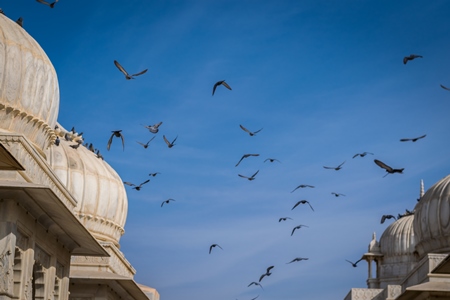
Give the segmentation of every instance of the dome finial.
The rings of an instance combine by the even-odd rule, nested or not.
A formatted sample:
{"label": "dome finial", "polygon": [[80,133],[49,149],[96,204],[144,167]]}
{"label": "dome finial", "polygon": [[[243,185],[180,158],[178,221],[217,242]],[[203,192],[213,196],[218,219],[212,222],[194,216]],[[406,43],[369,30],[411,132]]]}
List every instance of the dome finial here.
{"label": "dome finial", "polygon": [[424,184],[423,179],[421,179],[420,188],[420,198],[422,198],[424,194]]}

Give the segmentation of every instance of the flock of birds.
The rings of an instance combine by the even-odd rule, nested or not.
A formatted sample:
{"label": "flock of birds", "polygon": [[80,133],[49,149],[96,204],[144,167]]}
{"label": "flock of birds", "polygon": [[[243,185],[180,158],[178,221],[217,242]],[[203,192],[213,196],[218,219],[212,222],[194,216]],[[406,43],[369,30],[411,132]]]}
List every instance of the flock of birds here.
{"label": "flock of birds", "polygon": [[[59,146],[62,138],[68,142],[75,143],[70,145],[75,151],[82,145],[95,154],[99,159],[103,159],[99,149],[95,148],[92,143],[85,143],[82,133],[77,133],[74,127],[69,131],[64,130],[56,125],[55,130],[56,135],[55,146]],[[125,138],[122,130],[112,130],[106,145],[106,150],[110,150],[115,139],[121,140],[122,149],[125,150]],[[402,174],[405,168],[394,168],[375,158],[374,163],[381,168],[385,170],[386,174],[382,177],[396,173]],[[126,80],[131,80],[146,73],[148,69],[132,74],[128,73],[124,67],[115,59],[114,64],[120,72],[124,75]],[[261,282],[265,278],[271,276],[275,265],[268,266],[265,272],[260,275],[258,279],[249,283],[246,287],[256,286],[263,289]],[[151,179],[147,179],[138,184],[126,181],[122,184],[132,187],[133,190],[140,191]],[[219,87],[223,87],[231,91],[232,89],[228,83],[224,80],[220,80],[215,83],[212,88],[213,97]],[[161,121],[151,125],[141,125],[152,134],[157,134],[163,122]],[[415,213],[407,210],[405,214],[391,215],[383,215],[381,219],[381,225],[388,219],[392,219],[396,220],[406,215]],[[303,199],[296,202],[291,209],[291,211],[302,205],[308,205],[310,209],[314,212],[314,208],[308,200]],[[242,154],[242,156],[234,166],[237,167],[246,159],[260,156],[260,154],[254,153]],[[168,148],[175,147],[178,136],[169,140],[164,134],[163,139]],[[241,124],[238,126],[251,137],[261,132],[263,128],[253,131],[249,130]],[[255,180],[260,170],[258,170],[250,175],[237,174],[240,177],[251,181]],[[412,54],[403,58],[403,62],[406,66],[408,62],[418,58],[424,58],[420,55]],[[403,138],[399,140],[402,142],[415,142],[426,137],[426,134],[412,138]],[[346,162],[345,160],[337,166],[323,166],[324,169],[339,171],[343,168]],[[308,184],[299,184],[289,193],[293,193],[299,189],[312,188],[316,187]],[[145,149],[147,149],[156,136],[154,136],[145,142],[135,141]],[[304,257],[296,257],[285,264],[291,264],[297,262],[306,261],[310,258]],[[38,2],[53,9],[58,0],[51,3],[43,0],[35,0]],[[309,228],[307,225],[301,224],[292,228],[290,236],[293,236],[295,232],[305,227]],[[209,254],[212,254],[216,248],[224,250],[219,244],[215,243],[209,246]],[[374,153],[367,152],[353,154],[352,159],[359,157],[363,158]],[[160,208],[177,200],[170,198],[162,201]],[[268,158],[263,161],[272,163],[276,162],[281,163],[277,158]],[[293,219],[289,217],[280,217],[277,222],[285,222]],[[355,268],[362,258],[354,262],[349,260],[345,260]],[[342,197],[347,195],[337,192],[330,192],[336,197]],[[19,26],[23,27],[23,18],[21,17],[16,21]],[[150,177],[154,177],[161,173],[158,172],[148,174]],[[450,88],[440,85],[444,89],[450,91]],[[260,296],[258,295],[250,300],[256,299]],[[4,11],[0,9],[0,14]]]}

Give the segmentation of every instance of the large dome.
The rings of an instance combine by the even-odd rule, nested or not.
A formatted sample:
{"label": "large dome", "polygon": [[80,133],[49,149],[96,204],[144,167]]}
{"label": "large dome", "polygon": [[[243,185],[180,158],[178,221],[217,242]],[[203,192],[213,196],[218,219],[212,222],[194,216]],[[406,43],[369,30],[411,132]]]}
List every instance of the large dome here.
{"label": "large dome", "polygon": [[53,131],[57,119],[59,107],[59,87],[56,72],[48,57],[36,41],[20,26],[0,13],[0,127],[3,131],[23,134],[42,150],[48,147],[56,137]]}
{"label": "large dome", "polygon": [[128,202],[125,188],[121,179],[117,173],[104,161],[98,158],[96,154],[81,145],[75,150],[69,146],[78,144],[74,142],[68,142],[62,137],[59,146],[53,145],[47,151],[47,160],[54,171],[61,181],[68,189],[77,201],[77,205],[75,209],[74,213],[91,233],[99,240],[112,242],[119,247],[119,238],[123,236],[128,207]]}
{"label": "large dome", "polygon": [[417,247],[420,257],[427,253],[446,253],[450,252],[450,175],[449,175],[438,182],[429,189],[421,198],[415,209],[415,215],[414,229],[417,239]]}

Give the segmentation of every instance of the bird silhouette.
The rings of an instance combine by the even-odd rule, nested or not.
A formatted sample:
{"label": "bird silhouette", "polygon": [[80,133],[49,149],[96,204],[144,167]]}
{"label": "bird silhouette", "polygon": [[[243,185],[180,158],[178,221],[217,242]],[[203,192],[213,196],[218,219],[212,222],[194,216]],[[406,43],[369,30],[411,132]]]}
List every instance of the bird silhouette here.
{"label": "bird silhouette", "polygon": [[146,143],[145,144],[138,141],[136,142],[141,145],[146,149],[148,148],[149,144],[156,136],[153,137]]}
{"label": "bird silhouette", "polygon": [[161,203],[161,206],[162,208],[164,204],[168,204],[172,201],[177,201],[174,199],[170,198],[166,200]]}
{"label": "bird silhouette", "polygon": [[126,79],[128,80],[132,79],[136,79],[133,77],[141,75],[147,72],[148,69],[146,69],[138,73],[132,75],[128,74],[128,72],[122,67],[118,61],[114,60],[114,63],[117,68],[124,74]]}
{"label": "bird silhouette", "polygon": [[283,218],[279,218],[279,222],[284,221],[286,221],[288,219],[292,220],[292,218],[288,217],[281,217]]}
{"label": "bird silhouette", "polygon": [[250,131],[242,125],[239,125],[241,129],[248,133],[249,133],[250,136],[254,136],[255,135],[263,129],[263,128],[260,129],[256,131],[252,132]]}
{"label": "bird silhouette", "polygon": [[394,216],[392,215],[383,215],[381,219],[381,222],[379,223],[383,224],[384,223],[386,219],[392,219],[392,218],[396,220],[398,219]]}
{"label": "bird silhouette", "polygon": [[165,136],[164,134],[163,137],[163,138],[166,143],[168,146],[168,148],[172,148],[175,144],[175,140],[176,141],[178,136],[171,142],[169,142]]}
{"label": "bird silhouette", "polygon": [[151,180],[147,180],[138,185],[132,184],[134,183],[126,182],[122,182],[125,184],[131,186],[133,186],[133,190],[134,189],[138,191],[140,191],[143,185],[149,182]]}
{"label": "bird silhouette", "polygon": [[342,165],[346,162],[344,160],[344,162],[339,165],[339,166],[336,167],[332,167],[322,166],[326,169],[333,169],[337,171],[341,169],[342,169]]}
{"label": "bird silhouette", "polygon": [[151,173],[148,175],[154,177],[158,174],[162,174],[158,172],[154,172],[156,173]]}
{"label": "bird silhouette", "polygon": [[240,164],[242,160],[251,156],[259,156],[259,154],[244,154],[235,166],[236,167]]}
{"label": "bird silhouette", "polygon": [[353,156],[353,158],[358,157],[356,156],[364,157],[368,154],[375,155],[372,153],[368,152],[364,152],[362,153],[358,153]]}
{"label": "bird silhouette", "polygon": [[54,8],[55,4],[60,0],[55,0],[53,3],[49,3],[43,0],[35,0],[38,2],[45,5],[49,6],[50,8]]}
{"label": "bird silhouette", "polygon": [[259,170],[257,171],[250,177],[249,177],[239,174],[237,175],[240,177],[248,179],[250,181],[254,180],[256,175],[258,174]]}
{"label": "bird silhouette", "polygon": [[259,296],[258,294],[257,296],[249,300],[254,300],[258,298]]}
{"label": "bird silhouette", "polygon": [[20,27],[23,27],[23,19],[24,18],[20,17],[19,18],[16,22]]}
{"label": "bird silhouette", "polygon": [[424,57],[420,55],[410,54],[412,55],[406,56],[403,58],[403,63],[406,64],[407,64],[408,61],[413,60],[416,58],[422,58]]}
{"label": "bird silhouette", "polygon": [[310,258],[306,258],[298,257],[296,258],[291,261],[285,264],[290,264],[291,263],[300,261],[304,260],[308,260]]}
{"label": "bird silhouette", "polygon": [[387,174],[382,177],[384,177],[388,175],[389,174],[398,173],[402,174],[404,169],[404,168],[399,169],[395,169],[391,167],[376,159],[373,161],[380,167],[386,170]]}
{"label": "bird silhouette", "polygon": [[282,163],[277,159],[273,158],[268,158],[263,161],[265,162],[270,161],[272,163],[275,161],[280,162],[278,163]]}
{"label": "bird silhouette", "polygon": [[123,151],[124,149],[124,138],[121,132],[123,131],[121,130],[115,130],[117,131],[112,131],[112,134],[108,141],[107,145],[107,149],[109,152],[111,144],[113,139],[113,137],[118,137],[118,138],[120,137],[122,141]]}
{"label": "bird silhouette", "polygon": [[314,211],[313,207],[310,205],[309,201],[305,200],[301,200],[299,201],[295,204],[291,210],[295,209],[298,205],[303,204],[308,204],[313,211]]}
{"label": "bird silhouette", "polygon": [[314,186],[310,185],[300,184],[302,185],[298,185],[293,191],[290,192],[292,193],[296,190],[300,188],[304,188],[308,187],[310,188],[314,188]]}
{"label": "bird silhouette", "polygon": [[295,227],[294,227],[291,233],[291,236],[294,234],[295,230],[299,229],[303,227],[307,227],[308,229],[308,226],[304,225],[299,225]]}
{"label": "bird silhouette", "polygon": [[405,142],[409,141],[416,142],[418,140],[426,137],[426,134],[419,137],[413,138],[404,138],[400,139],[401,142]]}
{"label": "bird silhouette", "polygon": [[332,194],[336,197],[342,196],[346,196],[344,194],[332,192],[331,194]]}
{"label": "bird silhouette", "polygon": [[216,244],[212,244],[209,249],[209,254],[211,254],[212,249],[216,247],[217,247],[223,250],[223,249],[220,245]]}
{"label": "bird silhouette", "polygon": [[54,142],[55,145],[58,146],[59,146],[60,142],[60,138],[58,137],[57,136]]}
{"label": "bird silhouette", "polygon": [[153,125],[144,125],[140,124],[149,130],[150,132],[155,134],[158,133],[159,129],[159,126],[164,122],[161,122],[157,123]]}
{"label": "bird silhouette", "polygon": [[81,144],[79,143],[78,143],[74,145],[69,145],[70,147],[74,149],[78,149]]}
{"label": "bird silhouette", "polygon": [[259,279],[259,281],[260,283],[265,276],[270,276],[272,273],[269,271],[275,267],[273,266],[271,266],[267,268],[266,273],[262,274]]}
{"label": "bird silhouette", "polygon": [[250,287],[251,285],[255,285],[258,286],[263,289],[262,285],[260,283],[256,282],[252,281],[254,282],[252,282],[247,286]]}
{"label": "bird silhouette", "polygon": [[348,263],[352,264],[353,267],[357,267],[357,265],[360,261],[364,260],[362,258],[361,259],[355,262],[352,262],[348,260],[345,261],[350,262]]}
{"label": "bird silhouette", "polygon": [[450,88],[446,87],[441,84],[441,86],[440,84],[441,88],[445,89],[446,90],[450,91]]}
{"label": "bird silhouette", "polygon": [[216,89],[219,85],[223,85],[225,87],[230,90],[232,90],[230,86],[224,81],[226,80],[223,80],[216,82],[213,87],[212,95],[214,95]]}
{"label": "bird silhouette", "polygon": [[104,160],[104,158],[100,152],[100,150],[97,150],[95,154],[97,155],[97,158]]}

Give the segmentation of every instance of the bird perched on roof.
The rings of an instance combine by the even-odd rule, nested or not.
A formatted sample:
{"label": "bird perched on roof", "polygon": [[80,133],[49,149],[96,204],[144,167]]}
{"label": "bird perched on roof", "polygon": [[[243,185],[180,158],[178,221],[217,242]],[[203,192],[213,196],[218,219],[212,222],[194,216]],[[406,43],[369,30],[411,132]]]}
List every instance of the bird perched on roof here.
{"label": "bird perched on roof", "polygon": [[69,145],[70,147],[74,149],[78,149],[81,144],[79,143],[78,143],[74,145]]}
{"label": "bird perched on roof", "polygon": [[20,27],[23,27],[23,19],[24,18],[20,17],[19,18],[16,22]]}
{"label": "bird perched on roof", "polygon": [[60,140],[58,136],[57,136],[54,142],[55,145],[58,146],[59,146],[60,142]]}
{"label": "bird perched on roof", "polygon": [[107,149],[109,152],[111,144],[113,139],[113,137],[118,137],[118,138],[120,137],[122,141],[123,149],[124,151],[124,138],[121,132],[123,131],[121,130],[115,130],[117,131],[112,131],[112,134],[108,141],[107,145]]}
{"label": "bird perched on roof", "polygon": [[295,204],[291,210],[295,209],[298,205],[303,204],[308,204],[313,211],[314,211],[313,207],[310,205],[309,201],[305,200],[301,200],[299,201]]}
{"label": "bird perched on roof", "polygon": [[288,217],[281,217],[283,218],[279,218],[279,222],[284,221],[286,221],[288,219],[292,220],[292,218]]}
{"label": "bird perched on roof", "polygon": [[96,157],[102,160],[104,160],[104,158],[100,152],[100,150],[96,149],[98,150],[94,153],[98,156]]}
{"label": "bird perched on roof", "polygon": [[259,156],[259,154],[244,154],[235,166],[236,167],[239,165],[244,158],[247,158],[251,156]]}
{"label": "bird perched on roof", "polygon": [[332,192],[331,194],[332,194],[336,197],[342,196],[346,196],[344,194]]}
{"label": "bird perched on roof", "polygon": [[260,129],[256,131],[252,132],[250,131],[242,125],[239,125],[241,129],[248,133],[249,133],[250,136],[254,136],[255,135],[263,129],[263,128]]}
{"label": "bird perched on roof", "polygon": [[300,184],[302,185],[298,185],[293,191],[290,192],[292,193],[296,190],[300,188],[305,188],[309,187],[310,188],[314,188],[314,186],[310,185]]}
{"label": "bird perched on roof", "polygon": [[406,64],[407,64],[408,61],[413,60],[416,58],[422,58],[424,57],[420,55],[410,54],[412,55],[406,56],[403,58],[403,63]]}
{"label": "bird perched on roof", "polygon": [[146,69],[138,73],[132,75],[128,74],[128,72],[120,65],[118,61],[114,60],[114,63],[117,68],[124,74],[126,79],[128,80],[132,79],[136,79],[133,77],[141,75],[147,72],[148,69]]}
{"label": "bird perched on roof", "polygon": [[254,180],[256,175],[258,174],[259,170],[257,171],[250,177],[249,177],[239,174],[237,175],[240,177],[248,179],[250,181]]}
{"label": "bird perched on roof", "polygon": [[128,182],[124,182],[124,184],[131,186],[133,186],[133,190],[134,189],[138,191],[140,191],[140,190],[144,184],[148,183],[151,180],[147,180],[142,183],[138,185],[136,185],[132,183]]}
{"label": "bird perched on roof", "polygon": [[404,138],[400,139],[401,142],[405,142],[409,141],[416,142],[418,140],[426,137],[426,134],[415,138]]}
{"label": "bird perched on roof", "polygon": [[339,166],[336,167],[332,167],[322,166],[326,169],[333,169],[337,171],[341,169],[342,169],[342,165],[346,162],[344,160],[344,162],[339,165]]}
{"label": "bird perched on roof", "polygon": [[353,156],[353,158],[358,157],[356,156],[364,157],[368,154],[375,155],[372,153],[368,152],[364,152],[362,153],[358,153]]}
{"label": "bird perched on roof", "polygon": [[225,87],[230,90],[232,90],[230,86],[224,81],[226,80],[223,80],[216,82],[213,87],[212,95],[214,95],[216,89],[219,85],[223,85]]}
{"label": "bird perched on roof", "polygon": [[150,132],[155,134],[158,133],[159,129],[159,126],[163,123],[162,121],[153,125],[148,125],[148,126],[140,124],[149,130]]}
{"label": "bird perched on roof", "polygon": [[209,253],[210,255],[213,248],[218,247],[223,250],[223,249],[220,245],[216,244],[212,244],[209,249]]}
{"label": "bird perched on roof", "polygon": [[49,6],[50,8],[54,8],[55,4],[60,0],[55,0],[53,3],[49,3],[43,0],[35,0],[38,2],[45,5]]}
{"label": "bird perched on roof", "polygon": [[267,268],[266,273],[262,274],[260,277],[259,281],[260,283],[265,276],[270,276],[272,273],[269,271],[275,267],[273,266],[271,266]]}
{"label": "bird perched on roof", "polygon": [[164,134],[163,137],[163,138],[166,143],[168,146],[168,148],[172,148],[175,144],[175,140],[176,141],[178,136],[171,142],[169,142],[165,136]]}
{"label": "bird perched on roof", "polygon": [[270,161],[272,163],[275,161],[280,162],[278,163],[282,163],[277,159],[273,158],[268,158],[263,161],[265,162]]}
{"label": "bird perched on roof", "polygon": [[256,282],[252,282],[247,286],[250,287],[251,285],[255,285],[261,287],[263,289],[262,285],[260,283]]}
{"label": "bird perched on roof", "polygon": [[295,230],[299,229],[303,227],[307,227],[308,229],[308,226],[304,225],[299,225],[295,227],[294,227],[291,233],[291,236],[294,234]]}
{"label": "bird perched on roof", "polygon": [[404,168],[399,169],[395,169],[391,167],[376,159],[373,161],[380,167],[386,170],[387,174],[382,177],[384,177],[388,175],[389,174],[398,173],[402,174],[404,169]]}
{"label": "bird perched on roof", "polygon": [[355,262],[352,262],[348,260],[345,261],[350,262],[348,263],[352,264],[353,267],[357,267],[357,263],[358,263],[363,260],[362,257],[361,259]]}
{"label": "bird perched on roof", "polygon": [[174,199],[170,198],[166,200],[161,203],[161,206],[162,208],[164,204],[168,204],[172,201],[177,201]]}
{"label": "bird perched on roof", "polygon": [[384,223],[386,219],[392,219],[392,218],[396,220],[398,219],[394,216],[392,215],[383,215],[381,219],[381,222],[379,223],[383,224]]}
{"label": "bird perched on roof", "polygon": [[296,258],[291,261],[285,264],[290,264],[291,263],[300,261],[304,260],[308,260],[310,258],[304,258],[298,257]]}
{"label": "bird perched on roof", "polygon": [[148,148],[149,144],[156,136],[153,136],[152,139],[151,139],[146,143],[145,144],[138,141],[136,142],[141,145],[146,149]]}

